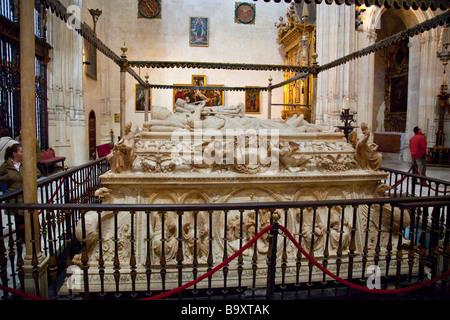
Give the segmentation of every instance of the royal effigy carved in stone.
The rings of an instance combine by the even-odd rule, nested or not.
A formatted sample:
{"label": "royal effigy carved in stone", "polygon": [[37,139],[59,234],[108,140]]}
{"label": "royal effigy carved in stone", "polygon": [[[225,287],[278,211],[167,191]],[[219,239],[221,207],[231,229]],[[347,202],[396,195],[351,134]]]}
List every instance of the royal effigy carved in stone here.
{"label": "royal effigy carved in stone", "polygon": [[[297,116],[287,120],[263,120],[245,116],[241,106],[212,108],[199,104],[187,104],[179,101],[173,113],[164,108],[152,107],[152,120],[143,124],[138,133],[131,132],[131,123],[127,128],[125,137],[117,143],[111,156],[111,170],[100,177],[104,187],[96,191],[104,203],[137,204],[239,203],[248,202],[281,202],[338,199],[358,199],[382,197],[389,187],[381,183],[388,175],[376,166],[364,165],[366,153],[372,158],[378,156],[372,148],[369,153],[359,152],[345,140],[343,133],[323,132],[314,125]],[[265,210],[231,210],[213,214],[209,212],[183,212],[181,222],[177,212],[136,212],[132,227],[130,212],[102,213],[102,257],[107,271],[105,281],[112,279],[115,244],[114,214],[118,220],[117,243],[122,276],[129,279],[130,248],[132,237],[136,254],[137,285],[145,286],[145,272],[150,264],[158,270],[162,263],[167,267],[167,287],[176,287],[176,269],[169,267],[176,265],[180,258],[180,240],[182,244],[182,264],[192,265],[194,259],[199,268],[205,270],[209,259],[221,262],[225,251],[229,256],[255,236],[258,231],[270,224],[271,211]],[[353,228],[357,226],[355,253],[361,255],[363,248],[363,233],[368,225],[375,227],[369,234],[370,248],[374,248],[378,228],[382,231],[382,245],[386,247],[390,229],[395,239],[409,222],[406,216],[400,219],[400,213],[389,208],[372,207],[370,218],[367,209],[358,209],[358,214],[354,215],[351,207],[345,208],[340,207],[279,210],[280,220],[314,257],[336,257],[345,262]],[[99,260],[98,213],[85,213],[87,235],[86,239],[91,291],[99,286],[98,268]],[[269,237],[265,235],[243,253],[244,277],[251,270],[256,251],[261,283],[265,284],[265,273]],[[294,277],[297,249],[289,242],[285,250],[288,277]],[[157,287],[160,280],[158,271],[151,274]],[[73,263],[81,265],[81,255],[74,257]],[[235,276],[230,265],[230,282]],[[123,291],[131,284],[124,280]],[[330,262],[327,267],[331,270],[337,267]],[[77,238],[82,241],[79,224]],[[211,256],[209,250],[211,237],[213,243]],[[385,217],[379,220],[380,208]],[[114,161],[114,157],[120,157],[120,161]],[[323,277],[318,271],[315,277]]]}

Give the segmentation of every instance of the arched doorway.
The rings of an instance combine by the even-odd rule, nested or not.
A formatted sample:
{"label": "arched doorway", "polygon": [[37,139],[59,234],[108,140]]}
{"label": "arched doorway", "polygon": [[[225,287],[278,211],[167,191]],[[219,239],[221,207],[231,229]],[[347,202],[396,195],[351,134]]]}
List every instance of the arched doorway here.
{"label": "arched doorway", "polygon": [[96,119],[95,112],[92,110],[89,114],[89,123],[88,127],[89,133],[89,157],[92,161],[92,159],[96,159]]}
{"label": "arched doorway", "polygon": [[[408,108],[408,89],[409,67],[409,54],[408,39],[401,41],[376,52],[375,57],[375,78],[376,80],[374,88],[374,117],[376,120],[376,128],[378,131],[397,132],[405,132]],[[396,13],[392,11],[386,10],[382,15],[380,21],[380,29],[376,29],[377,41],[382,40],[408,28],[400,16]]]}

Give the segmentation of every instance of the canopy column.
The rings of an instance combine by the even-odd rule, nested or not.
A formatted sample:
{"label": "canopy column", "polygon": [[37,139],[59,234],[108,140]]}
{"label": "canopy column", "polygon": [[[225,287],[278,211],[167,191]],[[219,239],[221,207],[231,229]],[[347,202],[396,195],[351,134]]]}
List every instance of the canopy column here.
{"label": "canopy column", "polygon": [[[26,203],[37,203],[37,174],[36,151],[36,114],[35,105],[36,101],[35,82],[35,44],[34,21],[34,12],[35,6],[34,1],[20,1],[20,81],[21,85],[20,89],[21,101],[21,142],[23,150],[23,161],[22,165],[23,185],[23,201]],[[26,253],[24,261],[25,291],[28,293],[44,297],[48,297],[47,268],[47,258],[41,253],[40,238],[39,213],[36,210],[26,211],[24,213],[25,227],[25,243]]]}

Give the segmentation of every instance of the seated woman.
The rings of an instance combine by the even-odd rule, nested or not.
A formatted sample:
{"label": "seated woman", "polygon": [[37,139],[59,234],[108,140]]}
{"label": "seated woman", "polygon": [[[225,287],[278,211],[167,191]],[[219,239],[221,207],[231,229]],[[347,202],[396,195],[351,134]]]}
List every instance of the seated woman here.
{"label": "seated woman", "polygon": [[[0,166],[0,182],[4,182],[7,183],[7,191],[10,191],[22,188],[23,186],[23,172],[22,157],[23,157],[21,144],[17,143],[8,147],[6,150],[4,160],[5,158],[5,162]],[[16,224],[16,228],[18,228],[24,224],[24,220],[23,211],[21,210],[14,213]],[[24,230],[25,229],[21,228],[18,234],[24,239]],[[21,195],[17,197],[17,202],[19,203],[23,202],[23,196]],[[39,169],[37,169],[37,179],[41,176]]]}

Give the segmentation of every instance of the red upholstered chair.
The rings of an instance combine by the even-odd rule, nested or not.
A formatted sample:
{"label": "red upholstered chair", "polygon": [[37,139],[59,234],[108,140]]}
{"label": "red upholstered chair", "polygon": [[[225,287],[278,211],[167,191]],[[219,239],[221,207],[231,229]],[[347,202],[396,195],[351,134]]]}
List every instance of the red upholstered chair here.
{"label": "red upholstered chair", "polygon": [[99,145],[97,146],[97,150],[98,156],[99,158],[109,155],[111,151],[111,147],[110,143],[106,143],[108,144]]}

